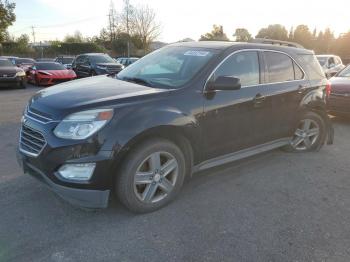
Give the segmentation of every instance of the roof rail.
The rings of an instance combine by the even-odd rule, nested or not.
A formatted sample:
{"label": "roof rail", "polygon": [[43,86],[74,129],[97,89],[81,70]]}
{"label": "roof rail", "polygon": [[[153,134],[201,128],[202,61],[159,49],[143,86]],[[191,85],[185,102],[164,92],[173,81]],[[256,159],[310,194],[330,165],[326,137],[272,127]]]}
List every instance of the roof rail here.
{"label": "roof rail", "polygon": [[299,48],[304,48],[303,46],[297,43],[285,41],[269,39],[261,38],[256,38],[251,40],[251,43],[255,43],[268,44],[284,46]]}

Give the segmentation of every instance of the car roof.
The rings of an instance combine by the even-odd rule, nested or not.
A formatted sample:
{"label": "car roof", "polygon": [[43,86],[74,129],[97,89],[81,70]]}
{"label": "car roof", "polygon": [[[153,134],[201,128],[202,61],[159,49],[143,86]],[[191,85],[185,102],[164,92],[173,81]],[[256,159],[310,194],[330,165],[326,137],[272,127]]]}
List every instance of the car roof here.
{"label": "car roof", "polygon": [[60,63],[52,61],[40,61],[35,63],[36,65],[41,64],[53,64],[62,65]]}
{"label": "car roof", "polygon": [[83,55],[89,56],[98,55],[106,55],[106,53],[86,53],[84,54],[80,54]]}
{"label": "car roof", "polygon": [[314,54],[313,51],[302,48],[283,46],[275,44],[269,44],[253,43],[241,42],[219,41],[201,41],[197,42],[181,42],[168,45],[169,46],[178,46],[198,48],[204,48],[220,50],[224,51],[225,50],[233,48],[242,49],[264,49],[280,51],[289,53]]}

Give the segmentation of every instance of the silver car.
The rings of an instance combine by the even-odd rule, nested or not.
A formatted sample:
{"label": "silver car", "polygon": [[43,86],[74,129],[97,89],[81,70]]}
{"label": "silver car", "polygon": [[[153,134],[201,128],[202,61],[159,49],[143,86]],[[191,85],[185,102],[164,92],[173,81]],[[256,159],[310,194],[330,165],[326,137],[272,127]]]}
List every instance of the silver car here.
{"label": "silver car", "polygon": [[342,61],[340,57],[335,55],[318,55],[316,56],[319,62],[327,77],[328,78],[332,77],[333,76],[343,69],[345,68],[345,66]]}

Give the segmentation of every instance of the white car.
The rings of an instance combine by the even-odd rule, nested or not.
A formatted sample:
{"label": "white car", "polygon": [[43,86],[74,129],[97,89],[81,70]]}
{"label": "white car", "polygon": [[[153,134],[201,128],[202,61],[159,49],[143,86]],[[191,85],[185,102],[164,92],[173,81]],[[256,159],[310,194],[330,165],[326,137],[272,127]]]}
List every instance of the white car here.
{"label": "white car", "polygon": [[335,55],[318,55],[316,56],[319,62],[327,77],[328,78],[332,77],[333,76],[340,71],[345,68],[345,66],[342,61],[340,57]]}

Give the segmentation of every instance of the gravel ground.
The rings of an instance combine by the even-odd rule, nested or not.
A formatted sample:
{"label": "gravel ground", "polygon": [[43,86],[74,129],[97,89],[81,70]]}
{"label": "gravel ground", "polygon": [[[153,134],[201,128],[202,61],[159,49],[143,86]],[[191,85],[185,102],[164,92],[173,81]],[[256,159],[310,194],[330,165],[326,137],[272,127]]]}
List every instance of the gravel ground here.
{"label": "gravel ground", "polygon": [[196,174],[184,187],[179,197],[167,207],[154,213],[143,215],[135,215],[128,212],[117,201],[112,201],[108,209],[92,212],[85,211],[74,207],[63,201],[43,185],[22,173],[16,162],[15,155],[21,114],[27,100],[39,88],[29,87],[25,90],[0,90],[0,261],[176,261],[350,261],[350,176],[349,172],[350,140],[350,119],[333,118],[336,133],[334,146],[325,146],[319,153],[289,154],[276,150],[242,161]]}

